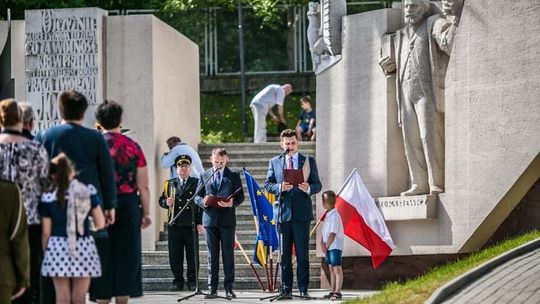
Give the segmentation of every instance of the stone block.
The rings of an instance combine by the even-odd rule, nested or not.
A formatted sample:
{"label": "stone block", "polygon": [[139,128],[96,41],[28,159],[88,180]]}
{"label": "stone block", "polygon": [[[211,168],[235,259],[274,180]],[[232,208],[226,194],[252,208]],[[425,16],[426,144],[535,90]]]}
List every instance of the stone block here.
{"label": "stone block", "polygon": [[437,195],[416,195],[414,196],[405,196],[381,197],[375,200],[378,207],[386,221],[418,220],[423,219],[429,219],[436,218]]}

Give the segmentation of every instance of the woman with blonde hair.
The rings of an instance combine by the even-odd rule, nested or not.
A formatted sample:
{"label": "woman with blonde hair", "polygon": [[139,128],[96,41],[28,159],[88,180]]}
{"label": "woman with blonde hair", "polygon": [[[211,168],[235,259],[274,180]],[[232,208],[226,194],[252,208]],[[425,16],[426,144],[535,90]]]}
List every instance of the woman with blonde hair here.
{"label": "woman with blonde hair", "polygon": [[20,303],[38,303],[39,291],[39,274],[41,250],[40,246],[41,232],[41,221],[38,211],[38,203],[43,190],[43,186],[48,174],[48,156],[46,150],[38,143],[29,140],[23,134],[23,112],[15,100],[11,99],[0,100],[0,125],[3,129],[0,133],[0,179],[15,182],[20,189],[22,201],[25,209],[28,228],[28,239],[30,251],[30,268],[31,278],[30,287],[20,299]]}

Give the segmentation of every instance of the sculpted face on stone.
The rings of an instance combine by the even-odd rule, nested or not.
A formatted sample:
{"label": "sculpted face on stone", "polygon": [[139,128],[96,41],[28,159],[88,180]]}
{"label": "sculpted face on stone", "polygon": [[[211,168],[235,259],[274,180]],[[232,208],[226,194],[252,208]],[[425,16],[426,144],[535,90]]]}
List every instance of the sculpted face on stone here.
{"label": "sculpted face on stone", "polygon": [[419,23],[423,20],[425,15],[429,8],[429,0],[405,0],[403,3],[403,7],[405,23],[409,25],[414,25]]}
{"label": "sculpted face on stone", "polygon": [[454,0],[443,0],[442,2],[441,0],[441,5],[443,13],[445,16],[452,15],[456,15],[457,2]]}

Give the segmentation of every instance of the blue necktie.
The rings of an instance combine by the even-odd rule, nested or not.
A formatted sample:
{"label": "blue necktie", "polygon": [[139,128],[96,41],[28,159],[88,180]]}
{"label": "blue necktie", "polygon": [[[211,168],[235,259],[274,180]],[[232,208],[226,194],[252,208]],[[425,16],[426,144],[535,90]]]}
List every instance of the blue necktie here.
{"label": "blue necktie", "polygon": [[214,181],[215,188],[218,189],[219,189],[220,183],[220,171],[217,171]]}

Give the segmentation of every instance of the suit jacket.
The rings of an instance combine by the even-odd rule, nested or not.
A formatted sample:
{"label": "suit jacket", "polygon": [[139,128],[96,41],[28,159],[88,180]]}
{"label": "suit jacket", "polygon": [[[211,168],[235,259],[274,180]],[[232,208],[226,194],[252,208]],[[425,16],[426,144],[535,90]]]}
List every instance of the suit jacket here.
{"label": "suit jacket", "polygon": [[[281,197],[282,204],[281,219],[284,223],[292,219],[296,221],[309,221],[313,220],[312,202],[310,196],[320,192],[322,186],[319,177],[316,162],[314,158],[305,156],[299,153],[298,154],[298,168],[302,168],[307,160],[310,167],[310,174],[307,180],[310,186],[309,193],[303,191],[296,187],[288,191],[282,192]],[[265,184],[265,188],[272,194],[279,195],[281,183],[284,181],[283,172],[283,157],[276,156],[270,160],[269,167]],[[275,209],[277,206],[275,203]]]}
{"label": "suit jacket", "polygon": [[[203,210],[202,222],[205,227],[230,227],[234,228],[236,224],[235,208],[244,201],[244,193],[243,191],[239,173],[231,170],[227,167],[224,167],[222,180],[218,190],[211,179],[201,190],[195,200],[196,202]],[[240,188],[240,191],[233,197],[233,206],[229,208],[204,207],[203,198],[207,195],[213,195],[223,197],[227,197]],[[214,171],[212,168],[205,171],[199,181],[199,185],[201,185],[213,175]]]}
{"label": "suit jacket", "polygon": [[28,233],[26,215],[22,202],[18,188],[14,183],[5,181],[0,181],[0,204],[2,207],[2,212],[0,212],[0,270],[0,287],[14,290],[23,287],[28,287],[30,284],[30,269],[29,254]]}
{"label": "suit jacket", "polygon": [[[181,182],[179,178],[175,178],[165,181],[164,190],[159,200],[159,204],[162,208],[166,209],[170,208],[166,205],[166,200],[170,195],[172,187],[176,188],[174,210],[174,212],[169,213],[168,221],[170,222],[173,217],[177,215],[180,210],[187,204],[189,200],[194,194],[197,188],[199,179],[193,177],[189,177],[186,181],[186,185],[182,190],[181,186]],[[182,214],[178,217],[173,225],[181,227],[191,227],[192,219],[191,211],[194,207],[195,219],[196,224],[201,224],[202,212],[199,206],[194,204],[194,205],[186,207]]]}
{"label": "suit jacket", "polygon": [[69,123],[55,126],[38,133],[35,140],[41,143],[47,151],[51,160],[61,152],[65,153],[75,166],[78,180],[85,184],[91,184],[97,189],[99,197],[102,199],[104,209],[116,208],[117,194],[116,183],[114,175],[113,161],[110,155],[108,146],[103,136],[95,130],[90,129],[77,124]]}
{"label": "suit jacket", "polygon": [[[417,31],[416,39],[426,40],[429,47],[429,59],[430,65],[429,70],[431,73],[431,86],[437,111],[444,112],[445,104],[445,96],[444,81],[449,60],[449,50],[452,45],[441,48],[439,44],[439,40],[434,37],[433,32],[434,23],[441,18],[438,14],[428,18],[422,22]],[[394,41],[396,68],[396,85],[397,93],[396,97],[398,106],[398,122],[401,126],[401,115],[400,111],[402,102],[400,92],[403,79],[400,71],[407,62],[401,62],[401,52],[408,49],[410,45],[403,45],[404,36],[406,36],[407,26],[390,35]],[[455,25],[451,28],[455,31]]]}

